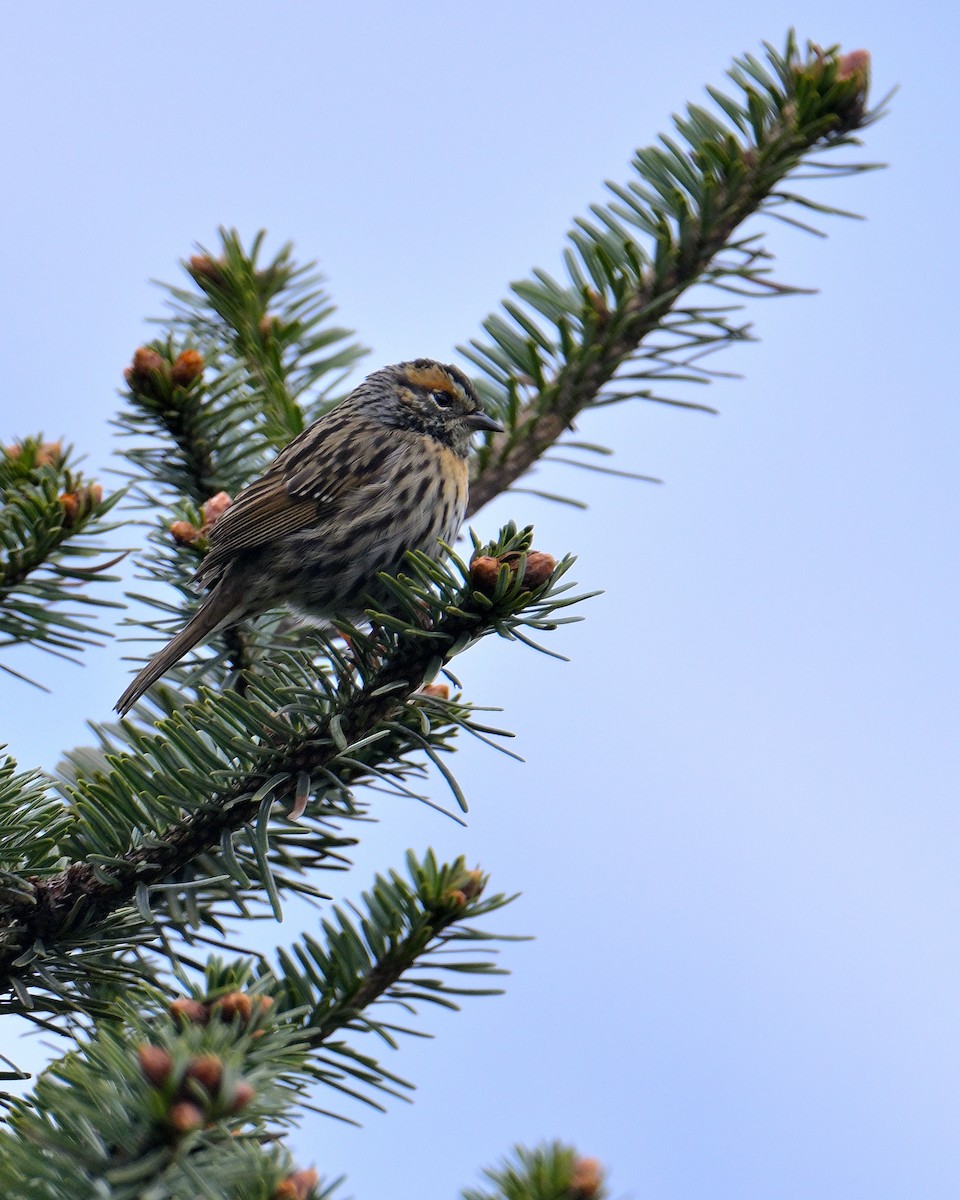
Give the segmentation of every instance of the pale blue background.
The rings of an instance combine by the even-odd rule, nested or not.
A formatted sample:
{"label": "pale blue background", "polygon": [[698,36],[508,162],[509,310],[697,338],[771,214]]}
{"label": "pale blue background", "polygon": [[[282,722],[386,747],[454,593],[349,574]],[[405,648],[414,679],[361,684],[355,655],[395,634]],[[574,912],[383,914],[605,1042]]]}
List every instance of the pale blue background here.
{"label": "pale blue background", "polygon": [[[318,257],[346,321],[373,348],[369,366],[416,355],[447,356],[530,265],[555,266],[566,226],[687,101],[721,78],[731,56],[797,26],[800,36],[874,52],[876,95],[900,82],[891,118],[869,132],[869,156],[893,163],[890,172],[822,189],[824,200],[868,212],[868,224],[833,222],[828,244],[772,227],[784,278],[823,289],[821,296],[751,306],[762,344],[739,349],[722,364],[746,375],[710,389],[720,420],[639,405],[606,410],[582,422],[587,436],[617,446],[619,466],[664,477],[662,488],[544,468],[539,482],[589,499],[586,515],[517,495],[478,516],[484,534],[508,517],[537,522],[540,547],[580,554],[575,577],[606,594],[589,605],[589,620],[553,639],[572,666],[494,643],[459,663],[469,697],[506,706],[525,767],[469,745],[458,766],[473,808],[467,832],[415,805],[384,802],[347,891],[352,895],[410,845],[466,854],[524,897],[499,924],[538,938],[508,951],[509,993],[451,1018],[427,1016],[437,1040],[407,1046],[387,1064],[420,1084],[417,1100],[355,1130],[311,1117],[294,1140],[300,1160],[348,1177],[357,1200],[450,1197],[514,1142],[562,1136],[607,1163],[614,1194],[670,1200],[954,1200],[960,1190],[957,733],[957,417],[952,346],[956,276],[956,18],[946,5],[751,2],[654,6],[598,1],[472,4],[118,3],[9,5],[4,21],[2,437],[43,429],[85,448],[91,470],[109,465],[119,376],[161,300],[147,278],[177,279],[175,261],[225,223],[295,241],[302,257]],[[115,644],[80,669],[39,663],[56,696],[4,682],[5,734],[24,763],[45,762],[84,737],[83,717],[105,717],[127,674]]]}

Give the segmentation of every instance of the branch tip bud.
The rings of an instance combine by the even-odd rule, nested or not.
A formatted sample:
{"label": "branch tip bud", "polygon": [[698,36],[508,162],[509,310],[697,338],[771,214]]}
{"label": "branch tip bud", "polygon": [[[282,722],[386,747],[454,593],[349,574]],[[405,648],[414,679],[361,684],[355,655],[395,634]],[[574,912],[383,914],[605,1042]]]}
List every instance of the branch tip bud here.
{"label": "branch tip bud", "polygon": [[145,1042],[138,1048],[138,1056],[142,1073],[149,1083],[155,1088],[162,1088],[168,1080],[172,1071],[173,1063],[172,1057],[165,1049]]}
{"label": "branch tip bud", "polygon": [[548,552],[532,551],[527,555],[523,579],[524,586],[533,590],[543,585],[552,575],[556,568],[556,560]]}
{"label": "branch tip bud", "polygon": [[279,1183],[273,1193],[272,1200],[305,1200],[318,1181],[318,1175],[315,1169],[310,1168],[294,1172]]}
{"label": "branch tip bud", "polygon": [[485,880],[482,872],[478,869],[474,869],[466,873],[465,881],[461,885],[461,890],[467,899],[474,899],[482,893],[485,884]]}
{"label": "branch tip bud", "polygon": [[229,1111],[235,1115],[244,1109],[252,1100],[256,1093],[252,1085],[248,1082],[244,1080],[240,1080],[234,1085]]}
{"label": "branch tip bud", "polygon": [[840,58],[837,64],[837,79],[844,81],[854,78],[861,80],[864,88],[868,85],[871,61],[870,51],[859,49],[847,53]]}
{"label": "branch tip bud", "polygon": [[202,532],[207,533],[233,503],[232,499],[226,491],[220,491],[204,503],[201,509],[203,519]]}
{"label": "branch tip bud", "polygon": [[249,995],[240,991],[234,991],[220,998],[213,1006],[213,1011],[219,1016],[222,1021],[228,1022],[237,1017],[244,1022],[249,1021],[252,1013],[253,1001]]}
{"label": "branch tip bud", "polygon": [[163,371],[167,364],[167,360],[155,350],[149,347],[141,346],[135,351],[130,369],[133,381],[142,380],[154,373]]}
{"label": "branch tip bud", "polygon": [[195,1080],[211,1098],[215,1096],[219,1090],[223,1079],[223,1062],[216,1054],[208,1053],[189,1059],[183,1078]]}
{"label": "branch tip bud", "polygon": [[201,535],[201,531],[189,522],[180,520],[173,522],[169,527],[169,531],[175,542],[181,545],[192,545]]}
{"label": "branch tip bud", "polygon": [[194,1131],[202,1127],[205,1119],[204,1114],[200,1107],[191,1101],[179,1101],[170,1107],[167,1116],[168,1123],[177,1133],[183,1135]]}
{"label": "branch tip bud", "polygon": [[215,260],[205,255],[193,255],[189,258],[187,266],[190,273],[196,278],[208,280],[213,283],[222,284],[225,279],[222,260]]}
{"label": "branch tip bud", "polygon": [[97,483],[82,486],[74,492],[66,492],[61,494],[59,498],[63,511],[62,523],[64,528],[71,528],[76,525],[78,521],[85,517],[102,502],[102,487]]}
{"label": "branch tip bud", "polygon": [[183,1024],[207,1025],[209,1018],[209,1010],[207,1006],[196,999],[185,997],[180,997],[171,1002],[168,1011],[170,1016],[175,1020]]}
{"label": "branch tip bud", "polygon": [[173,365],[171,375],[174,383],[182,387],[189,387],[194,381],[202,376],[205,364],[202,354],[194,349],[186,349],[178,356]]}
{"label": "branch tip bud", "polygon": [[[470,577],[472,585],[478,590],[487,595],[492,595],[495,591],[501,567],[505,566],[515,575],[522,555],[518,552],[509,552],[498,557],[479,555],[473,558],[470,565]],[[529,551],[526,556],[522,582],[526,589],[535,590],[548,581],[556,568],[556,561],[552,555],[539,551]]]}
{"label": "branch tip bud", "polygon": [[602,1164],[595,1158],[586,1157],[576,1159],[573,1165],[570,1183],[572,1191],[577,1200],[590,1200],[598,1194],[602,1183]]}
{"label": "branch tip bud", "polygon": [[484,594],[491,595],[495,590],[499,574],[501,563],[499,559],[492,556],[480,555],[473,558],[470,565],[470,580],[473,587]]}

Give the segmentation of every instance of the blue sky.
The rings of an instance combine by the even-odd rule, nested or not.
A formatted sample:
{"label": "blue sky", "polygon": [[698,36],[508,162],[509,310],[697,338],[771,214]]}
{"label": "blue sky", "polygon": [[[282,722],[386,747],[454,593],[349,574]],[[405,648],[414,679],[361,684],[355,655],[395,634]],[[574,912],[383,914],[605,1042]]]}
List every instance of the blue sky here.
{"label": "blue sky", "polygon": [[[311,1117],[293,1139],[298,1154],[362,1200],[451,1196],[514,1143],[561,1137],[605,1161],[614,1195],[674,1200],[954,1199],[960,1174],[957,735],[957,403],[942,330],[952,328],[958,251],[952,215],[955,16],[938,6],[836,3],[645,6],[616,2],[366,5],[174,3],[18,6],[5,16],[3,247],[3,439],[42,429],[82,447],[94,472],[109,467],[120,373],[162,303],[149,278],[177,280],[176,262],[224,224],[294,242],[303,258],[318,259],[346,323],[371,347],[369,367],[419,355],[447,358],[530,266],[555,267],[567,227],[685,102],[721,80],[730,57],[786,33],[873,52],[876,96],[900,83],[889,118],[868,132],[868,156],[892,169],[821,189],[824,200],[867,213],[867,223],[832,221],[827,243],[772,226],[782,277],[821,293],[749,308],[761,344],[737,348],[722,365],[745,376],[711,387],[719,419],[634,404],[589,415],[583,434],[617,448],[617,465],[664,478],[662,488],[543,467],[538,484],[588,499],[586,514],[521,495],[503,497],[474,522],[486,534],[507,518],[536,523],[540,548],[577,554],[576,579],[605,593],[552,642],[573,661],[559,664],[506,644],[486,645],[459,663],[468,696],[504,707],[525,766],[471,745],[458,758],[472,813],[466,831],[425,808],[385,801],[343,892],[352,896],[411,846],[479,860],[501,890],[524,892],[500,927],[537,937],[507,950],[508,995],[427,1020],[436,1040],[404,1047],[388,1065],[418,1084],[417,1098],[356,1130]],[[53,764],[60,749],[84,740],[84,718],[104,718],[127,676],[114,645],[56,677],[54,697],[6,682],[4,736],[23,763]],[[272,937],[293,939],[296,913]]]}

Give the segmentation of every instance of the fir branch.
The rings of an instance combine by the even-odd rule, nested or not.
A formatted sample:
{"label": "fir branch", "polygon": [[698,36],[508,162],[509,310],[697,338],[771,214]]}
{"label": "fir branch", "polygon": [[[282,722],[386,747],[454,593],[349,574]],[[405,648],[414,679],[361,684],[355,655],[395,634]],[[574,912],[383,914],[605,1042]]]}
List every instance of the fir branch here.
{"label": "fir branch", "polygon": [[609,1193],[604,1183],[602,1167],[596,1159],[578,1156],[574,1148],[555,1142],[532,1150],[517,1145],[511,1157],[505,1158],[499,1166],[485,1169],[484,1174],[493,1186],[492,1190],[468,1188],[462,1192],[462,1200],[605,1200]]}
{"label": "fir branch", "polygon": [[104,573],[118,561],[117,557],[86,567],[73,561],[105,555],[97,540],[117,527],[104,519],[123,494],[119,492],[105,498],[99,484],[87,481],[71,464],[71,449],[34,437],[0,449],[0,648],[27,643],[66,658],[97,642],[92,635],[101,632],[88,618],[63,606],[70,604],[90,608],[123,606],[90,593],[89,584],[116,582],[116,577]]}
{"label": "fir branch", "polygon": [[[215,1179],[218,1196],[247,1195],[232,1190],[246,1175],[274,1187],[292,1177],[316,1187],[314,1172],[293,1173],[288,1157],[270,1144],[290,1121],[291,1106],[305,1101],[305,1085],[318,1081],[377,1106],[368,1089],[397,1094],[394,1085],[409,1086],[344,1042],[331,1042],[336,1032],[373,1032],[390,1047],[408,1029],[363,1015],[368,1006],[387,999],[411,1012],[424,1000],[456,1008],[456,997],[491,993],[489,988],[466,987],[421,974],[428,965],[458,979],[501,972],[489,962],[448,958],[451,948],[502,939],[464,924],[506,905],[506,896],[482,897],[487,878],[460,860],[440,866],[429,852],[421,861],[408,854],[409,879],[378,877],[352,922],[341,910],[323,924],[323,943],[310,937],[280,956],[279,969],[209,958],[201,987],[168,1003],[140,983],[138,1005],[121,1000],[77,1048],[42,1075],[32,1095],[11,1102],[10,1133],[0,1135],[0,1171],[5,1181],[31,1184],[24,1196],[48,1196],[55,1180],[74,1197],[96,1196],[104,1185],[117,1200],[140,1196],[179,1197],[185,1177]],[[110,1078],[109,1096],[103,1096],[103,1079]]]}
{"label": "fir branch", "polygon": [[[265,997],[236,992],[227,983],[213,994],[202,1025],[184,1018],[182,1007],[161,1008],[157,998],[141,991],[141,1010],[124,1001],[115,1006],[111,1017],[41,1076],[32,1095],[12,1102],[8,1130],[0,1134],[0,1169],[7,1193],[31,1200],[94,1200],[108,1195],[114,1200],[174,1200],[185,1195],[207,1195],[242,1200],[295,1194],[318,1199],[330,1195],[312,1171],[296,1173],[288,1154],[274,1142],[291,1119],[292,1105],[303,1102],[308,1075],[304,1061],[310,1049],[293,1019],[272,1012]],[[300,1192],[278,1190],[290,1178],[304,1184]]]}
{"label": "fir branch", "polygon": [[[169,528],[202,530],[208,504],[234,495],[264,470],[270,457],[328,406],[345,373],[366,352],[346,330],[330,323],[335,311],[312,264],[297,265],[288,244],[264,264],[260,260],[266,234],[261,231],[247,250],[236,231],[221,229],[219,256],[203,250],[183,264],[197,289],[166,286],[174,312],[166,338],[138,348],[126,373],[126,406],[114,424],[136,443],[124,449],[136,493],[151,512],[164,507],[172,494],[177,511],[150,534],[151,558],[140,564],[151,576],[172,581],[189,598],[187,566],[197,565],[188,548],[175,563],[168,561]],[[255,660],[257,647],[250,647],[243,632],[231,632],[230,661],[238,682],[242,668]]]}
{"label": "fir branch", "polygon": [[488,933],[465,924],[507,905],[511,898],[501,895],[482,897],[488,879],[478,870],[468,870],[463,859],[441,866],[430,851],[421,860],[407,852],[408,881],[393,871],[388,877],[378,876],[359,906],[351,906],[354,917],[338,907],[322,924],[323,939],[308,936],[288,951],[278,952],[278,969],[262,967],[258,986],[267,986],[282,1008],[299,1013],[305,1035],[315,1052],[308,1061],[308,1070],[319,1081],[375,1105],[367,1091],[372,1087],[395,1094],[394,1085],[407,1086],[345,1040],[332,1041],[337,1034],[372,1033],[388,1046],[395,1048],[397,1034],[416,1031],[378,1018],[370,1009],[387,1002],[411,1015],[425,1002],[456,1009],[461,996],[500,994],[500,989],[466,984],[467,977],[478,976],[485,980],[505,972],[485,958],[466,960],[456,956],[457,951],[498,940],[518,940]]}
{"label": "fir branch", "polygon": [[172,336],[138,348],[125,372],[127,406],[114,422],[123,435],[133,438],[149,437],[149,443],[127,447],[122,453],[134,468],[129,477],[137,484],[136,490],[151,508],[159,503],[158,491],[170,492],[198,507],[219,491],[236,492],[262,464],[265,447],[252,438],[258,398],[241,386],[242,378],[234,365],[221,363],[216,346],[205,346],[203,351]]}
{"label": "fir branch", "polygon": [[199,507],[220,490],[232,495],[263,469],[270,452],[285,445],[328,405],[346,373],[367,351],[352,339],[352,331],[331,324],[335,310],[312,263],[297,265],[287,244],[265,264],[260,261],[266,234],[261,231],[246,250],[236,230],[221,229],[219,255],[203,250],[183,264],[196,289],[165,285],[174,316],[157,320],[168,327],[167,336],[137,350],[125,374],[127,406],[116,422],[123,434],[140,439],[146,434],[159,440],[125,449],[141,494],[152,505],[156,484]]}
{"label": "fir branch", "polygon": [[[408,859],[411,880],[381,876],[352,913],[340,908],[272,966],[207,962],[203,996],[163,1008],[161,997],[203,967],[195,948],[212,941],[231,949],[228,920],[279,911],[287,891],[318,897],[307,872],[345,863],[339,823],[366,815],[352,789],[369,782],[402,790],[427,759],[443,772],[458,803],[466,803],[443,758],[460,729],[486,737],[470,706],[417,692],[458,653],[491,632],[524,642],[560,623],[562,564],[531,552],[529,531],[508,530],[466,564],[411,556],[408,575],[389,583],[395,603],[365,631],[346,626],[351,650],[322,635],[299,650],[284,650],[273,617],[232,635],[226,653],[178,667],[170,676],[182,693],[158,686],[132,722],[97,728],[100,746],[76,751],[57,783],[69,800],[63,805],[45,777],[0,764],[0,978],[10,999],[0,1007],[77,1038],[77,1050],[51,1067],[28,1102],[12,1102],[13,1131],[0,1135],[0,1176],[16,1194],[39,1199],[192,1195],[313,1197],[312,1186],[272,1144],[311,1080],[366,1099],[407,1086],[352,1042],[356,1033],[371,1033],[390,1046],[408,1029],[381,1019],[382,1003],[411,1012],[427,1001],[455,1007],[456,997],[489,989],[452,983],[462,975],[495,975],[492,962],[442,958],[448,951],[493,936],[463,924],[506,901],[481,898],[482,876],[457,863]],[[830,178],[870,168],[820,162],[811,155],[846,145],[879,114],[866,110],[867,57],[811,48],[802,59],[791,36],[782,55],[768,47],[766,65],[747,55],[731,72],[738,98],[711,91],[722,118],[694,105],[676,123],[679,138],[636,153],[636,178],[575,225],[565,257],[568,283],[536,271],[484,325],[488,338],[464,351],[484,374],[480,387],[507,427],[475,456],[470,512],[513,484],[564,435],[584,409],[632,398],[704,408],[660,393],[664,383],[710,381],[703,355],[752,334],[736,317],[738,298],[798,292],[770,278],[768,250],[740,227],[758,213],[811,230],[809,213],[839,213],[783,185],[805,165]],[[221,231],[222,252],[194,256],[187,268],[198,290],[173,289],[172,336],[138,351],[130,371],[125,433],[160,440],[127,451],[141,497],[156,508],[158,491],[174,494],[178,517],[200,537],[213,493],[237,491],[330,400],[361,349],[328,322],[333,310],[312,269],[293,265],[289,247],[261,267],[262,234],[246,251],[235,233]],[[68,582],[90,574],[58,563],[58,554],[96,552],[58,534],[107,511],[90,485],[61,486],[60,464],[34,463],[16,479],[0,517],[0,543],[11,549],[0,584],[0,622],[9,586],[19,641],[32,620],[54,650],[57,638],[83,641],[87,628],[46,612]],[[464,1200],[583,1200],[606,1195],[598,1164],[558,1145],[525,1152],[486,1173],[494,1191],[464,1191]],[[190,540],[171,548],[165,519],[151,536],[164,550],[147,570],[183,588],[199,546]],[[117,999],[135,985],[149,999],[141,1016]],[[213,1057],[222,1075],[207,1087],[196,1063]],[[253,1081],[240,1106],[227,1079]],[[239,685],[218,695],[199,686],[201,679]],[[697,288],[722,291],[723,304],[705,304]],[[165,714],[154,729],[142,726],[153,705]],[[604,454],[603,447],[565,441],[570,450]],[[173,1111],[179,1103],[195,1109],[182,1126]],[[165,976],[153,946],[159,939],[168,957]],[[161,1055],[135,1055],[137,1041]]]}
{"label": "fir branch", "polygon": [[[334,387],[367,350],[352,340],[352,331],[328,324],[336,309],[322,287],[323,279],[312,262],[299,267],[293,260],[291,243],[287,244],[263,267],[259,261],[266,235],[259,231],[248,251],[236,230],[220,229],[221,251],[216,258],[204,248],[184,264],[200,293],[169,287],[175,313],[174,326],[212,341],[241,373],[242,385],[260,398],[259,421],[270,438],[280,447],[297,434],[326,405],[331,383]],[[318,395],[308,397],[323,382]]]}
{"label": "fir branch", "polygon": [[[273,816],[277,803],[314,796],[307,810],[316,822],[356,815],[349,790],[361,782],[398,769],[407,757],[425,749],[435,759],[457,725],[441,720],[436,729],[413,695],[453,656],[490,632],[527,641],[522,629],[547,630],[566,618],[556,615],[572,602],[560,581],[569,564],[529,553],[530,531],[507,527],[489,554],[475,556],[473,568],[457,559],[444,566],[422,556],[410,556],[410,577],[392,582],[396,603],[392,614],[378,614],[369,634],[351,627],[351,657],[331,648],[342,669],[336,683],[317,674],[311,655],[289,656],[288,671],[250,682],[248,696],[233,693],[177,708],[150,733],[124,722],[131,750],[106,756],[107,769],[85,775],[82,764],[68,787],[75,819],[58,849],[75,863],[65,872],[46,879],[23,878],[26,896],[13,895],[0,905],[0,977],[4,988],[69,1002],[78,965],[73,951],[108,937],[117,915],[149,932],[151,918],[175,933],[185,925],[220,922],[215,903],[232,899],[241,913],[265,891],[275,911],[279,911],[278,872],[287,861],[297,870],[318,865],[326,850],[343,844],[320,831],[298,861],[299,826],[286,837],[276,829],[284,820]],[[109,988],[120,966],[111,960],[111,972],[100,981]],[[245,862],[237,862],[236,838],[246,842]],[[478,565],[492,564],[492,575],[479,572]],[[88,950],[88,975],[96,975]],[[183,912],[181,894],[190,900]]]}
{"label": "fir branch", "polygon": [[[768,45],[766,66],[748,54],[728,72],[740,95],[735,99],[711,88],[721,117],[695,105],[674,120],[680,141],[662,136],[661,145],[637,152],[633,164],[637,177],[625,186],[607,183],[616,200],[591,207],[590,220],[578,218],[564,257],[570,281],[561,284],[542,271],[512,287],[516,297],[483,323],[489,341],[473,341],[461,351],[484,373],[480,388],[505,425],[505,433],[489,436],[474,465],[468,513],[472,514],[509,487],[556,443],[585,408],[631,397],[676,404],[649,385],[671,379],[706,382],[710,376],[696,361],[704,351],[752,337],[748,327],[731,320],[735,308],[680,302],[697,285],[750,296],[784,295],[800,291],[769,279],[769,254],[757,235],[745,236],[737,231],[751,216],[766,213],[782,218],[785,205],[829,214],[849,215],[781,189],[782,180],[811,164],[832,178],[869,169],[872,165],[835,165],[810,158],[816,154],[859,143],[851,135],[881,115],[866,108],[867,64],[862,51],[842,58],[837,49],[823,51],[811,45],[802,58],[791,33],[782,55]],[[624,391],[609,390],[616,380],[632,381]]]}

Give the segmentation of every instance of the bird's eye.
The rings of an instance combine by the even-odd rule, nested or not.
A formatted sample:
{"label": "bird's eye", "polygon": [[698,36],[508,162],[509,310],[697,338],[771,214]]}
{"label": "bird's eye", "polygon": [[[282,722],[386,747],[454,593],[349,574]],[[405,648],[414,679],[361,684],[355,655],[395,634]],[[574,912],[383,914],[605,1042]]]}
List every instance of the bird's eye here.
{"label": "bird's eye", "polygon": [[454,402],[454,397],[450,392],[438,389],[430,392],[430,397],[437,406],[441,408],[450,408]]}

